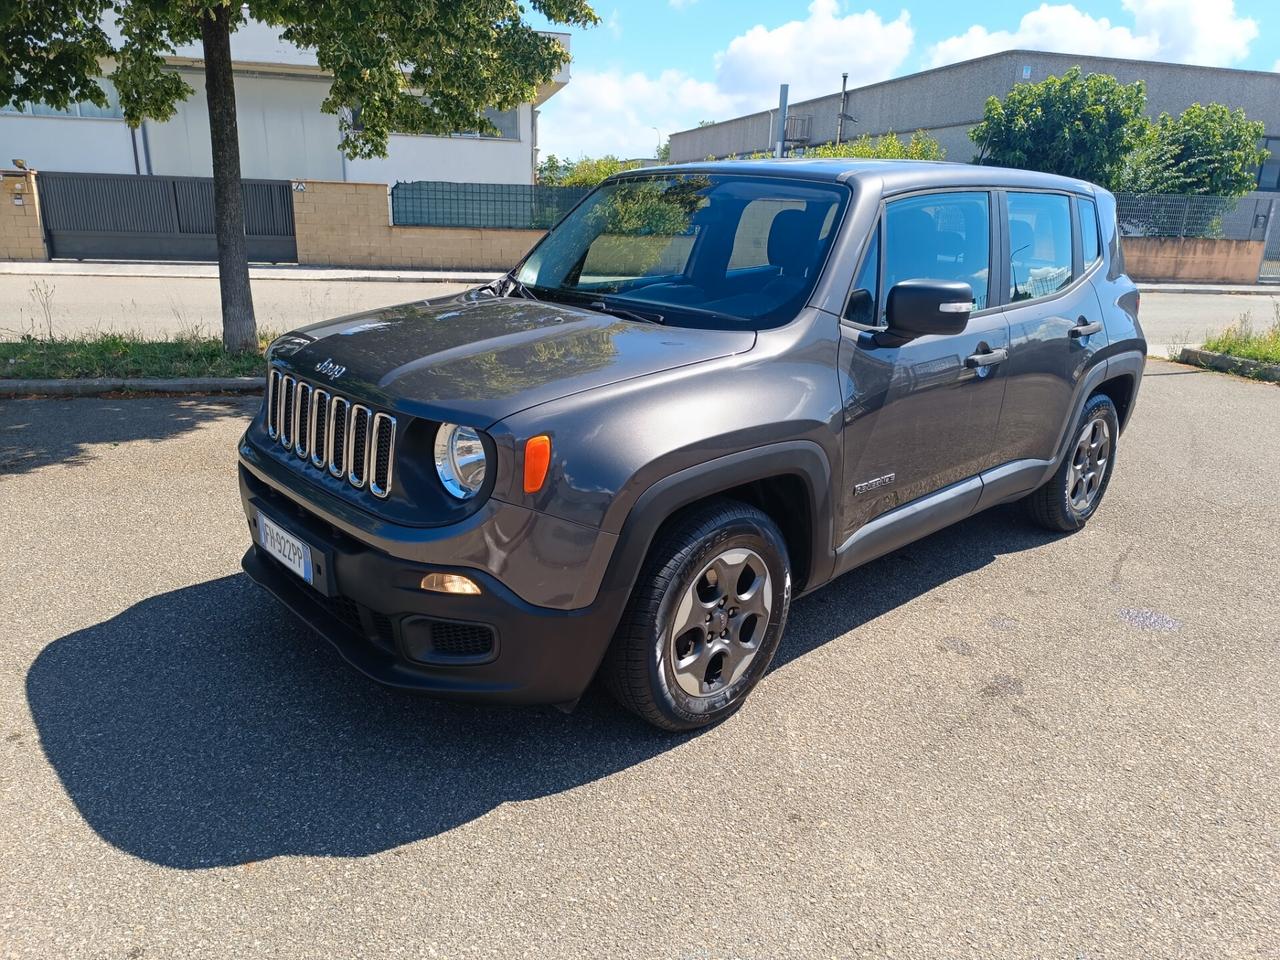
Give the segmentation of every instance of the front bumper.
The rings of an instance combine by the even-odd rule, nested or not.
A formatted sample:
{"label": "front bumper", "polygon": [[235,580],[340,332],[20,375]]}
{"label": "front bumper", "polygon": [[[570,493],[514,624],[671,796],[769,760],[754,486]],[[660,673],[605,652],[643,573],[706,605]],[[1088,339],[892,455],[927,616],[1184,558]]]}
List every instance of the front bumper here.
{"label": "front bumper", "polygon": [[[253,475],[240,464],[240,493],[254,544],[241,561],[246,573],[333,645],[349,664],[378,682],[440,696],[514,703],[562,703],[577,700],[595,673],[621,613],[616,598],[606,594],[589,606],[569,611],[536,606],[521,599],[492,575],[470,568],[420,564],[393,557],[343,532]],[[317,587],[310,586],[259,547],[256,526],[259,510],[314,549],[318,562]],[[480,585],[481,595],[457,596],[422,591],[418,586],[425,572],[462,572]],[[449,645],[452,653],[442,653],[432,638],[444,633],[467,642]],[[492,641],[486,650],[482,641],[487,634]]]}

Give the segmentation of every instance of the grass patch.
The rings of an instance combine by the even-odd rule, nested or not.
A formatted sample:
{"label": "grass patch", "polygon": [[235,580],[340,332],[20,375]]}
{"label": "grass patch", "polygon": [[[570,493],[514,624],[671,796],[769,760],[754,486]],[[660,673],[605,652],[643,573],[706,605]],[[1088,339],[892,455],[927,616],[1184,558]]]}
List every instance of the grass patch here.
{"label": "grass patch", "polygon": [[15,340],[0,341],[0,378],[15,379],[144,378],[179,378],[261,376],[264,370],[261,354],[272,336],[260,333],[258,354],[229,355],[224,351],[220,339],[195,336],[180,336],[164,340],[150,340],[129,334],[104,333],[83,337],[62,337],[40,338],[27,334]]}
{"label": "grass patch", "polygon": [[1275,317],[1270,325],[1259,330],[1254,328],[1249,314],[1245,314],[1235,323],[1221,333],[1208,338],[1203,345],[1203,350],[1261,362],[1280,364],[1280,303],[1275,306]]}

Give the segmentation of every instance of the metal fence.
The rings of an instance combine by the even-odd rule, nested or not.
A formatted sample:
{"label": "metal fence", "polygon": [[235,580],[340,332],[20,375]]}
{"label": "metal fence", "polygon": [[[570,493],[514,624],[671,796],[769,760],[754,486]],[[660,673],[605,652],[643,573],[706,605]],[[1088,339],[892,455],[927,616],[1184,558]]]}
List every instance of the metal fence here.
{"label": "metal fence", "polygon": [[591,188],[514,184],[480,184],[428,181],[398,182],[391,190],[392,223],[398,226],[477,227],[520,229],[547,229],[555,223],[589,192]]}
{"label": "metal fence", "polygon": [[1191,237],[1248,239],[1252,225],[1250,216],[1234,217],[1240,202],[1237,198],[1195,195],[1149,195],[1119,193],[1117,197],[1117,212],[1121,235],[1137,237]]}
{"label": "metal fence", "polygon": [[[42,222],[53,258],[208,260],[217,258],[214,224],[213,182],[211,178],[42,172],[37,176]],[[243,180],[241,185],[244,208],[248,254],[251,260],[285,262],[297,260],[290,181]]]}

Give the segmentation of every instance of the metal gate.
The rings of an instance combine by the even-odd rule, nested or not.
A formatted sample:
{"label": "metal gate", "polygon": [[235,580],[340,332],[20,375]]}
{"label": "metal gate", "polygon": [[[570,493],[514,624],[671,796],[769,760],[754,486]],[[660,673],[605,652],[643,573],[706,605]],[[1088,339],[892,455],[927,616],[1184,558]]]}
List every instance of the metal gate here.
{"label": "metal gate", "polygon": [[[38,176],[38,193],[43,226],[51,257],[83,259],[217,260],[214,226],[213,182],[211,178],[40,172]],[[250,261],[293,262],[297,259],[290,181],[244,180],[242,184],[248,253]]]}
{"label": "metal gate", "polygon": [[1259,281],[1266,283],[1280,283],[1280,201],[1272,200],[1269,203],[1269,210],[1266,223],[1264,257],[1261,265]]}

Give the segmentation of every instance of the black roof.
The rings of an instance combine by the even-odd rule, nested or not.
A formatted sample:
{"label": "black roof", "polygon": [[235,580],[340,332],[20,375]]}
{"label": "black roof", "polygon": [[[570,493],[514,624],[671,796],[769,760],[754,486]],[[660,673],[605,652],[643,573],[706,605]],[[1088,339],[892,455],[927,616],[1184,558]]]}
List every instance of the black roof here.
{"label": "black roof", "polygon": [[886,194],[933,187],[1021,187],[1064,190],[1091,195],[1101,188],[1082,180],[1027,170],[942,161],[800,158],[709,161],[644,168],[619,175],[649,176],[672,173],[704,173],[794,177],[800,179],[840,182],[877,180]]}

